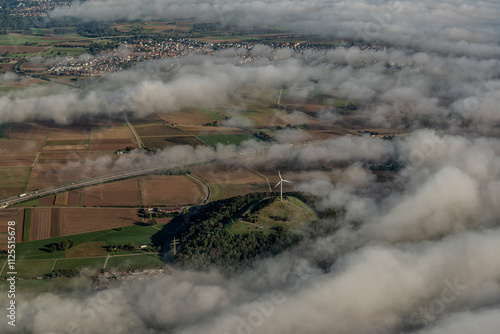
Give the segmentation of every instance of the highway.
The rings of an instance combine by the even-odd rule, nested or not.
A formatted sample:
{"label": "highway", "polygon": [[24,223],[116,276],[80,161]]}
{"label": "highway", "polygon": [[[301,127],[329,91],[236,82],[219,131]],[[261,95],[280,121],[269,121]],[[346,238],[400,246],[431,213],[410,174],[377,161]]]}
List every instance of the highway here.
{"label": "highway", "polygon": [[0,200],[0,208],[4,208],[11,205],[32,199],[80,188],[96,185],[101,183],[115,181],[127,178],[139,176],[162,170],[167,170],[182,166],[186,166],[203,162],[207,162],[216,159],[215,158],[193,161],[189,161],[182,163],[176,163],[145,169],[115,173],[91,179],[81,181],[77,181],[72,183],[27,193],[23,197],[17,196]]}
{"label": "highway", "polygon": [[[242,152],[219,155],[204,159],[181,161],[183,162],[165,164],[154,167],[129,171],[119,172],[86,180],[78,181],[63,185],[48,188],[31,192],[0,200],[0,210],[14,204],[24,202],[33,199],[76,189],[100,184],[101,183],[116,181],[123,179],[140,176],[163,170],[173,169],[179,167],[186,167],[192,165],[209,162],[221,159],[244,157],[248,155],[254,155],[255,151],[250,152]],[[311,142],[289,145],[295,149],[300,149],[313,144],[321,143],[324,141],[314,141],[316,142]],[[263,154],[269,150],[265,149],[258,152],[258,154]]]}
{"label": "highway", "polygon": [[48,188],[27,193],[20,198],[20,195],[0,200],[0,209],[2,209],[17,203],[24,202],[33,199],[76,189],[100,184],[101,183],[110,182],[119,180],[148,174],[162,170],[167,170],[179,167],[185,167],[201,163],[204,163],[216,160],[230,158],[235,158],[239,156],[245,156],[245,153],[235,153],[231,154],[219,155],[206,159],[190,160],[177,163],[173,163],[161,165],[155,167],[115,173],[86,180],[78,181],[63,185]]}

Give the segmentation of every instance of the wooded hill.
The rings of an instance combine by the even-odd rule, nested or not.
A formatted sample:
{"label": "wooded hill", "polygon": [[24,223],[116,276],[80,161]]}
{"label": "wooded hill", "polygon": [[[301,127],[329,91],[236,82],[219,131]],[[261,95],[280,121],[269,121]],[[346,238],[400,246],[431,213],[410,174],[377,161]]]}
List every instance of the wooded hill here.
{"label": "wooded hill", "polygon": [[[213,202],[207,204],[194,214],[184,229],[175,236],[180,241],[177,250],[177,254],[173,256],[173,261],[181,267],[196,270],[207,270],[211,268],[216,268],[223,272],[233,272],[250,265],[257,259],[275,255],[297,243],[302,239],[301,234],[289,231],[287,227],[280,224],[270,229],[264,230],[253,230],[238,234],[230,232],[229,227],[237,222],[246,211],[250,208],[259,210],[273,202],[268,198],[279,197],[279,193],[265,192],[267,193],[254,193]],[[290,192],[283,195],[297,198],[313,208],[317,198],[308,194],[296,192]]]}

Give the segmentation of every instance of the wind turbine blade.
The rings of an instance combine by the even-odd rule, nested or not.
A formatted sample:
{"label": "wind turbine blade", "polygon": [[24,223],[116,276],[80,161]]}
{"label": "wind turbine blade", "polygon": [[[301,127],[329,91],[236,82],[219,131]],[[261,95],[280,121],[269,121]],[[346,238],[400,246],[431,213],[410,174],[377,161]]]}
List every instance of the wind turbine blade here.
{"label": "wind turbine blade", "polygon": [[286,180],[282,180],[282,182],[293,183],[290,181]]}
{"label": "wind turbine blade", "polygon": [[275,188],[283,182],[281,181],[277,183],[274,188]]}
{"label": "wind turbine blade", "polygon": [[278,169],[278,173],[279,175],[281,181],[282,179],[282,177],[279,170]]}

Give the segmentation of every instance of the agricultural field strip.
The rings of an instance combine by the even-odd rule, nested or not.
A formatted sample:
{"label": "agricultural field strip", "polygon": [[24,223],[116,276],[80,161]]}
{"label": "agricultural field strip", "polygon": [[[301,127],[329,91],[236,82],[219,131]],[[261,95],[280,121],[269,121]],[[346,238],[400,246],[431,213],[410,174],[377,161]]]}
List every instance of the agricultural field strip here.
{"label": "agricultural field strip", "polygon": [[[17,260],[20,262],[29,262],[44,261],[48,261],[53,260],[52,270],[54,270],[56,264],[58,260],[72,260],[89,259],[102,258],[106,258],[105,265],[104,263],[103,269],[105,268],[109,258],[114,258],[128,256],[137,256],[154,255],[158,255],[158,253],[150,252],[143,252],[141,253],[124,254],[110,255],[111,254],[100,256],[88,257],[66,258],[64,257],[52,259],[29,259]],[[0,277],[3,273],[3,271],[7,262],[6,260],[0,271]]]}
{"label": "agricultural field strip", "polygon": [[[143,175],[160,170],[192,165],[198,164],[202,162],[216,161],[220,159],[231,158],[244,157],[250,153],[241,152],[239,153],[234,153],[221,155],[205,159],[202,159],[186,161],[180,163],[168,164],[150,168],[111,174],[87,180],[74,182],[70,184],[48,188],[34,192],[29,193],[25,193],[23,197],[19,197],[19,196],[7,198],[0,201],[0,208],[10,205],[26,201],[30,199],[39,198],[44,196],[58,193],[98,184],[104,182],[108,182]],[[319,141],[315,142],[311,142],[298,144],[291,144],[290,146],[295,149],[300,149],[307,146],[321,143],[324,141]],[[266,153],[269,149],[264,149],[258,152],[260,154]]]}
{"label": "agricultural field strip", "polygon": [[179,137],[197,137],[196,135],[190,134],[179,134],[177,135],[161,135],[141,136],[143,138],[156,138],[160,137],[162,138]]}

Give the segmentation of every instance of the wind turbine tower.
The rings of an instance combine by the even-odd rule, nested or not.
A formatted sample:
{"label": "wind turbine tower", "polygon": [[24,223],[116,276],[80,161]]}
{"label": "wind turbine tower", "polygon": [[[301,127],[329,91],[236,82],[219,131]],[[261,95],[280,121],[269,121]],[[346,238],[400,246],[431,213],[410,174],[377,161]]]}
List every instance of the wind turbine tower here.
{"label": "wind turbine tower", "polygon": [[291,183],[291,181],[286,180],[285,181],[282,177],[279,170],[278,169],[279,178],[280,176],[280,181],[278,182],[274,188],[276,188],[279,184],[280,186],[280,200],[282,203],[282,190],[283,182]]}

